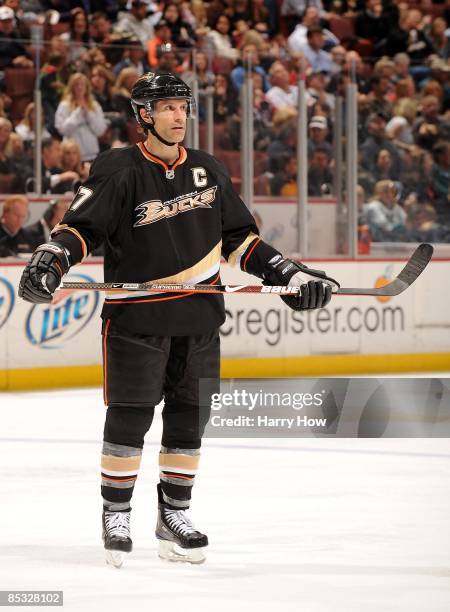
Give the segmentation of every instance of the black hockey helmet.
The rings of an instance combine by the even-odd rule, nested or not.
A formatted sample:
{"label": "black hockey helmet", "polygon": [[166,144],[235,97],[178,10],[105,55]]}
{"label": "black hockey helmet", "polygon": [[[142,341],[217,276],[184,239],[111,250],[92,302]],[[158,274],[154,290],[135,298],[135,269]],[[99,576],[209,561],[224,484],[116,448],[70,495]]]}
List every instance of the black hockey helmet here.
{"label": "black hockey helmet", "polygon": [[158,100],[167,99],[185,99],[188,103],[187,115],[193,117],[196,112],[196,106],[190,87],[182,80],[175,75],[170,73],[164,74],[157,74],[148,72],[138,79],[134,85],[131,92],[131,102],[136,119],[144,129],[149,129],[149,124],[144,121],[139,113],[139,109],[143,107],[146,109],[148,115],[152,117],[154,110],[154,102]]}

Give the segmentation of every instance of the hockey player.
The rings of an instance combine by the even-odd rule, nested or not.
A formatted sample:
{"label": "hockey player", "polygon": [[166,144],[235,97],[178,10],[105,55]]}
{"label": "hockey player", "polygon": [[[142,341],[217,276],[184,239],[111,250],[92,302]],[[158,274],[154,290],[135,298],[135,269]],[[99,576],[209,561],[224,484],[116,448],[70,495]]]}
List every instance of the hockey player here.
{"label": "hockey player", "polygon": [[[87,181],[80,187],[61,223],[53,229],[50,241],[37,247],[20,280],[19,295],[32,303],[50,302],[63,276],[103,242],[105,282],[219,283],[220,257],[273,285],[299,285],[300,294],[281,297],[294,310],[321,308],[331,300],[331,287],[323,273],[283,258],[278,251],[260,239],[254,218],[232,187],[227,171],[215,158],[203,152],[182,147],[188,117],[196,111],[190,88],[175,75],[147,73],[136,82],[132,91],[132,104],[137,120],[147,133],[146,141],[126,148],[109,150],[96,158]],[[103,536],[107,561],[119,567],[125,554],[133,549],[130,534],[130,503],[140,464],[145,435],[151,425],[155,407],[164,397],[162,445],[159,455],[158,514],[156,537],[160,540],[159,553],[162,558],[202,563],[208,537],[194,528],[187,514],[199,461],[202,435],[209,415],[203,416],[199,409],[199,378],[219,378],[219,328],[226,318],[222,295],[118,292],[107,295],[102,311],[103,325],[104,402],[107,407],[101,463],[101,491],[103,499]]]}

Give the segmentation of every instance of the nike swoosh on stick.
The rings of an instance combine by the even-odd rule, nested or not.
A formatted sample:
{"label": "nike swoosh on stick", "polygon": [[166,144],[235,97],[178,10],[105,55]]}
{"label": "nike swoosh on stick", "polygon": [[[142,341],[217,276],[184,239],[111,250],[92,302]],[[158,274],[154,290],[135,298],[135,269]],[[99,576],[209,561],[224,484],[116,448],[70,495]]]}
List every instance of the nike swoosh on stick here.
{"label": "nike swoosh on stick", "polygon": [[226,285],[225,287],[225,291],[231,293],[238,291],[246,287],[246,285],[234,286],[230,286]]}

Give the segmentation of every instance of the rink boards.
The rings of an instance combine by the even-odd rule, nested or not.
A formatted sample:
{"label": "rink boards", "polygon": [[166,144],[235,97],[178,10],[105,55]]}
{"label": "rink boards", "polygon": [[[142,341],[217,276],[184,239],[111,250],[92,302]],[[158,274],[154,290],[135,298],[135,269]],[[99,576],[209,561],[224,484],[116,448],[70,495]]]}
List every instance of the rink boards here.
{"label": "rink boards", "polygon": [[[385,372],[450,371],[450,288],[449,283],[450,261],[434,260],[413,287],[395,298],[384,298],[339,296],[334,298],[326,309],[305,313],[294,312],[287,308],[277,296],[250,294],[234,294],[226,297],[227,319],[222,328],[222,377],[250,377],[347,374]],[[102,375],[101,369],[100,315],[104,295],[93,291],[59,292],[52,305],[32,305],[17,298],[17,287],[24,263],[6,262],[0,265],[0,389],[11,389],[100,384]],[[316,261],[308,262],[311,267],[326,269],[327,273],[341,282],[342,286],[365,287],[377,286],[395,277],[404,265],[404,261]],[[90,261],[75,267],[65,279],[76,281],[103,281],[102,262]],[[222,268],[222,280],[227,283],[254,283],[255,279],[224,264]]]}

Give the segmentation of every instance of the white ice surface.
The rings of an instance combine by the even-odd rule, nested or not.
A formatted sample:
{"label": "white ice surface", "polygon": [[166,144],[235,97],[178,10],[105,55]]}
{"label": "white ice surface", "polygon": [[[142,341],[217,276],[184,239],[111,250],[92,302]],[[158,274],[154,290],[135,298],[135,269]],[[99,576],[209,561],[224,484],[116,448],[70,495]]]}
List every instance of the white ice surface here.
{"label": "white ice surface", "polygon": [[188,610],[192,612],[290,611],[315,612],[446,612],[450,611],[450,439],[294,440],[205,440],[199,472],[193,495],[192,516],[198,527],[209,535],[206,564],[199,566],[175,565],[157,559],[155,538],[157,463],[161,423],[158,415],[148,435],[141,470],[133,499],[132,532],[135,548],[120,571],[105,565],[101,537],[101,501],[99,489],[99,460],[104,414],[101,392],[95,389],[58,392],[1,394],[0,466],[2,470],[1,507],[0,589],[64,590],[64,610],[133,612],[143,610]]}

